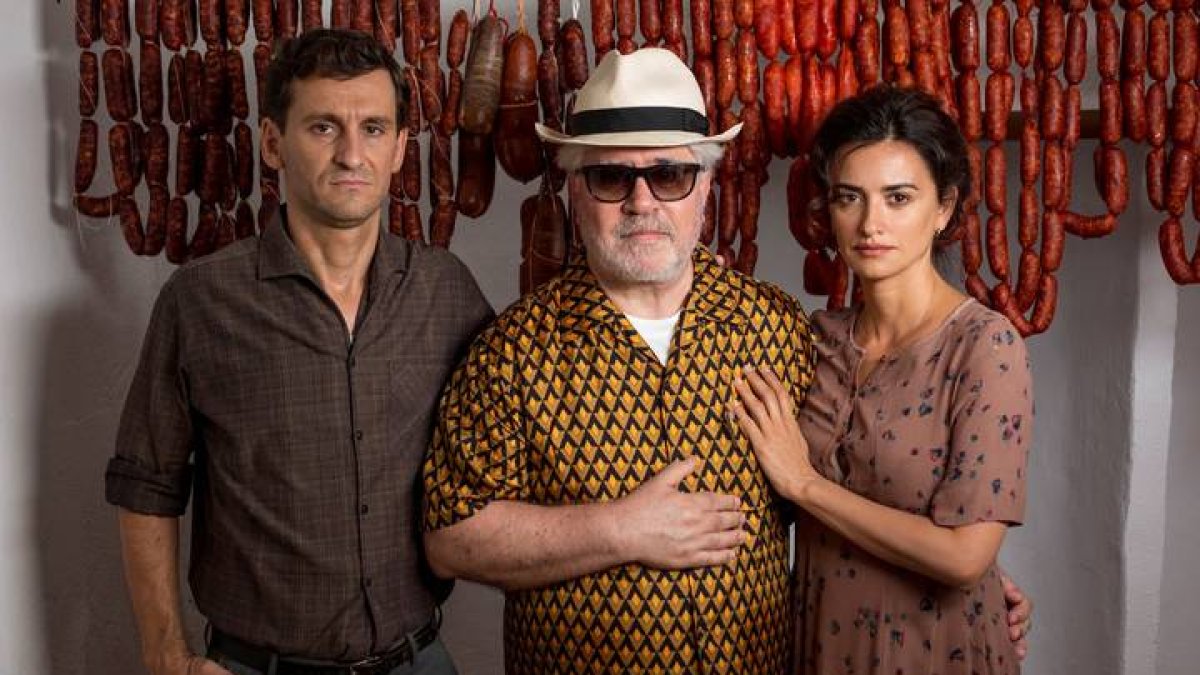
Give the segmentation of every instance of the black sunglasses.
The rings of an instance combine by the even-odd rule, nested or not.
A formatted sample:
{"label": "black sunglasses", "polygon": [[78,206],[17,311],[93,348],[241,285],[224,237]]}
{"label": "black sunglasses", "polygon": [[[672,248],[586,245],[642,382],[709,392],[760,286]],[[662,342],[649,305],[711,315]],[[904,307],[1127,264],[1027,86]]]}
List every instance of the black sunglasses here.
{"label": "black sunglasses", "polygon": [[703,169],[700,164],[670,163],[637,168],[615,164],[592,165],[581,168],[589,192],[598,202],[615,203],[625,201],[631,194],[638,178],[644,178],[653,196],[659,201],[668,202],[678,201],[687,197],[694,188],[698,173]]}

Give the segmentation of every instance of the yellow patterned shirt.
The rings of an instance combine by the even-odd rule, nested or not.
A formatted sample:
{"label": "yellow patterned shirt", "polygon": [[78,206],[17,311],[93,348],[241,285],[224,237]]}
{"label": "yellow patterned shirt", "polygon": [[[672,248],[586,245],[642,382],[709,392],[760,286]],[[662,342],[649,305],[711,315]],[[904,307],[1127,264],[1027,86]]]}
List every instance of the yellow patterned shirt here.
{"label": "yellow patterned shirt", "polygon": [[787,669],[793,616],[788,579],[787,511],[774,496],[746,438],[725,418],[735,374],[746,365],[771,367],[801,400],[812,375],[810,327],[799,304],[780,289],[718,266],[706,249],[696,250],[694,284],[678,323],[665,367],[605,294],[579,257],[562,275],[519,300],[476,340],[465,363],[454,374],[443,397],[440,420],[424,470],[425,529],[439,529],[470,517],[492,500],[517,500],[544,505],[602,502],[624,497],[677,458],[690,455],[699,459],[697,468],[680,489],[735,494],[741,498],[749,535],[733,564],[672,572],[629,563],[542,588],[507,593],[504,622],[507,675],[545,675],[586,673],[779,674]]}

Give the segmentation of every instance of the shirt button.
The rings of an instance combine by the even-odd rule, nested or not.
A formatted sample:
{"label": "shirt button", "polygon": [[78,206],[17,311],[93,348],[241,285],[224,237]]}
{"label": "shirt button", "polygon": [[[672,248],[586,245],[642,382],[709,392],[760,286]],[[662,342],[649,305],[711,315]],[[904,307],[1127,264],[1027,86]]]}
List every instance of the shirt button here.
{"label": "shirt button", "polygon": [[357,430],[354,432],[354,436],[355,440],[360,441],[363,439],[363,431],[361,430]]}
{"label": "shirt button", "polygon": [[364,579],[364,586],[368,588],[372,586],[372,578],[368,577]]}
{"label": "shirt button", "polygon": [[366,515],[369,511],[369,506],[365,503],[360,505],[360,513]]}

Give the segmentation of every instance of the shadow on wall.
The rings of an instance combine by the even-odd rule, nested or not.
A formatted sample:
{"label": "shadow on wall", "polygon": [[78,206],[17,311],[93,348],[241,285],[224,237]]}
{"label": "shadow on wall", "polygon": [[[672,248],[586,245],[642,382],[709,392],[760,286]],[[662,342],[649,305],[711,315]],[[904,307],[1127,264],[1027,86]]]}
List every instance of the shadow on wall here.
{"label": "shadow on wall", "polygon": [[[37,548],[37,578],[42,615],[28,620],[39,621],[49,674],[127,675],[142,672],[135,627],[124,586],[115,511],[103,500],[103,471],[112,452],[117,421],[155,295],[172,268],[162,260],[136,259],[126,248],[117,223],[77,218],[72,203],[74,157],[79,118],[76,105],[78,49],[74,41],[74,1],[40,3],[44,95],[47,103],[46,150],[49,156],[47,226],[56,228],[75,268],[63,274],[79,278],[79,285],[58,297],[41,318],[26,327],[36,335],[36,383],[28,395],[37,405],[36,501],[29,530]],[[111,186],[106,153],[101,149],[95,185],[88,193],[101,194]],[[103,128],[108,127],[102,104],[96,116]],[[105,46],[99,43],[94,48],[99,54]]]}

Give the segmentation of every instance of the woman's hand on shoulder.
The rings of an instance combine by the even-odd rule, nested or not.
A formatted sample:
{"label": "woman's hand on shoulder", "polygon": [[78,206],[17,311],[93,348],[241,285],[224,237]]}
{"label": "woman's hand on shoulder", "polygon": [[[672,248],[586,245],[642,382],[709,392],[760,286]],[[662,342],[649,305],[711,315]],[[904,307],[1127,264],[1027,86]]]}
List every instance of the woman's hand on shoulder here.
{"label": "woman's hand on shoulder", "polygon": [[789,501],[800,501],[807,485],[822,478],[811,464],[808,445],[797,423],[795,403],[786,385],[770,370],[748,367],[733,383],[739,399],[730,403],[730,417],[749,439],[762,469],[776,490]]}

